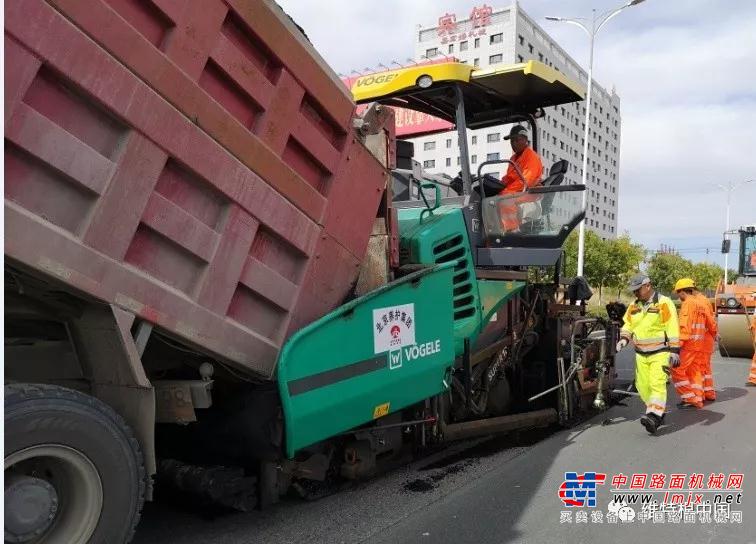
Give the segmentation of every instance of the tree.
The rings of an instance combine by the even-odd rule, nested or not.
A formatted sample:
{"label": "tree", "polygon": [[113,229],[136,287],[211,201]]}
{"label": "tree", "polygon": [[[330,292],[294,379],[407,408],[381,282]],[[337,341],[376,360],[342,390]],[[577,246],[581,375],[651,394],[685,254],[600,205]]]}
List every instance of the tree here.
{"label": "tree", "polygon": [[723,278],[724,272],[723,268],[718,265],[710,263],[703,262],[692,265],[692,277],[696,283],[697,288],[702,291],[709,292],[715,290],[716,287],[719,281]]}
{"label": "tree", "polygon": [[[604,240],[592,231],[585,231],[585,251],[584,274],[585,278],[592,287],[598,289],[599,304],[602,303],[604,287],[608,287],[621,289],[627,282],[629,278],[638,268],[643,259],[644,251],[642,246],[638,244],[633,244],[628,235],[624,235],[615,240]],[[578,237],[577,232],[572,232],[564,244],[566,276],[575,277],[577,270],[577,259]]]}
{"label": "tree", "polygon": [[617,298],[619,298],[622,290],[628,283],[633,274],[638,272],[640,265],[644,261],[645,252],[642,245],[633,243],[628,235],[625,234],[616,239],[608,241],[609,251],[609,259],[611,264],[612,272],[607,281],[607,286],[611,287],[617,290]]}
{"label": "tree", "polygon": [[693,265],[690,261],[676,254],[669,254],[655,253],[649,261],[647,272],[650,279],[655,288],[660,292],[669,294],[673,291],[674,285],[677,280],[684,277],[692,277]]}
{"label": "tree", "polygon": [[567,238],[563,246],[565,263],[565,275],[571,278],[577,276],[577,261],[578,239],[578,230],[573,230]]}

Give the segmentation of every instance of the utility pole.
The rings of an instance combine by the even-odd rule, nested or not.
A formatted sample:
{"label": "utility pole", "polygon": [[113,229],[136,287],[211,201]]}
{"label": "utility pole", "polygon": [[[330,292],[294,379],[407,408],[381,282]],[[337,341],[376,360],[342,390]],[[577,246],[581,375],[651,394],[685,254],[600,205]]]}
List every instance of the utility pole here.
{"label": "utility pole", "polygon": [[[597,17],[596,10],[592,10],[591,25],[590,29],[582,22],[585,18],[546,17],[548,21],[561,22],[576,25],[586,32],[590,39],[590,50],[587,81],[586,108],[582,170],[582,185],[586,187],[587,177],[591,111],[592,87],[592,75],[595,37],[602,27],[611,19],[627,8],[641,3],[646,0],[631,0],[623,5],[603,13]],[[585,235],[585,217],[579,225],[577,275],[582,277],[584,269]],[[585,212],[587,205],[587,188],[582,195],[582,211]]]}

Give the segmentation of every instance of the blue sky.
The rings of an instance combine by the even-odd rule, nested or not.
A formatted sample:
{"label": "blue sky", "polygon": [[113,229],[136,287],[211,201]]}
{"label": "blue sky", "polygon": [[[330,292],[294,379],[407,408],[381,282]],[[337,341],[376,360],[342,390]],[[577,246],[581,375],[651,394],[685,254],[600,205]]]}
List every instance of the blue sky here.
{"label": "blue sky", "polygon": [[[687,258],[724,262],[717,252],[725,225],[725,193],[715,184],[756,178],[756,0],[648,0],[621,13],[603,28],[596,41],[594,75],[605,88],[615,85],[622,100],[623,121],[620,174],[619,228],[653,250],[663,243],[680,248],[716,248],[708,257],[704,251],[683,252]],[[413,34],[417,24],[431,25],[445,12],[464,14],[483,1],[446,0],[278,0],[284,9],[302,26],[323,57],[339,73],[410,58],[413,53]],[[622,4],[603,0],[521,0],[519,4],[582,65],[588,64],[588,38],[575,26],[544,21],[546,14],[568,17],[590,16],[591,8],[603,11]],[[756,224],[756,182],[741,186],[732,198],[731,225]],[[511,4],[510,0],[486,3],[498,8]]]}

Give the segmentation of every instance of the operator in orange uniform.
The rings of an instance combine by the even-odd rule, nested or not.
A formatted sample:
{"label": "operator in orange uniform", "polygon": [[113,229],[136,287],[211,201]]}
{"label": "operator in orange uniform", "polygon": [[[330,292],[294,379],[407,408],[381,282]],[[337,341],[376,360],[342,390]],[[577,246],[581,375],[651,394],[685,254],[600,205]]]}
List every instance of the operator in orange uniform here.
{"label": "operator in orange uniform", "polygon": [[[543,170],[541,159],[537,153],[530,146],[529,134],[527,129],[521,125],[515,125],[505,139],[510,139],[513,154],[510,159],[514,164],[509,164],[507,171],[502,180],[504,188],[499,194],[506,195],[520,193],[539,184]],[[515,199],[510,199],[498,202],[502,229],[505,232],[518,230],[520,224],[517,204],[534,200],[526,196]],[[518,175],[517,169],[522,176]]]}
{"label": "operator in orange uniform", "polygon": [[705,364],[706,355],[705,326],[706,317],[704,307],[694,293],[694,281],[689,278],[684,278],[677,281],[674,288],[682,303],[679,314],[680,364],[677,368],[671,368],[671,375],[674,386],[681,398],[678,408],[692,407],[703,408],[703,378],[701,371]]}
{"label": "operator in orange uniform", "polygon": [[704,401],[712,401],[716,400],[716,392],[714,387],[713,372],[711,362],[715,343],[718,339],[718,327],[712,306],[708,298],[700,291],[694,285],[693,292],[704,312],[705,321],[704,346],[705,357],[701,357],[700,362],[701,366],[700,371],[703,377],[703,385]]}

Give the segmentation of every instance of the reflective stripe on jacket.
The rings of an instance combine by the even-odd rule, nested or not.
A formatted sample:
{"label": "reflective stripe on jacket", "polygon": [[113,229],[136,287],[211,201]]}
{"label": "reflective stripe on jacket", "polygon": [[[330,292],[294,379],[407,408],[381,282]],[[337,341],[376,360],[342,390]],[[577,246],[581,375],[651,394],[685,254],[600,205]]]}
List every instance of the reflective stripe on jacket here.
{"label": "reflective stripe on jacket", "polygon": [[679,317],[680,343],[681,349],[693,352],[706,352],[709,342],[707,338],[706,311],[704,304],[697,296],[689,296],[686,300],[682,302]]}
{"label": "reflective stripe on jacket", "polygon": [[637,300],[627,308],[624,318],[624,322],[620,336],[634,340],[636,353],[649,354],[665,351],[679,352],[680,342],[680,335],[677,312],[674,305],[669,297],[654,293],[646,303]]}
{"label": "reflective stripe on jacket", "polygon": [[704,349],[708,354],[714,350],[715,339],[718,333],[718,328],[712,305],[708,298],[702,292],[698,292],[694,295],[701,305],[704,312],[704,327],[706,331],[704,338]]}
{"label": "reflective stripe on jacket", "polygon": [[519,154],[513,154],[510,159],[519,169],[527,184],[527,188],[511,163],[507,170],[501,181],[505,187],[499,194],[519,193],[524,191],[528,188],[538,185],[543,171],[543,167],[540,157],[532,148],[528,146]]}

